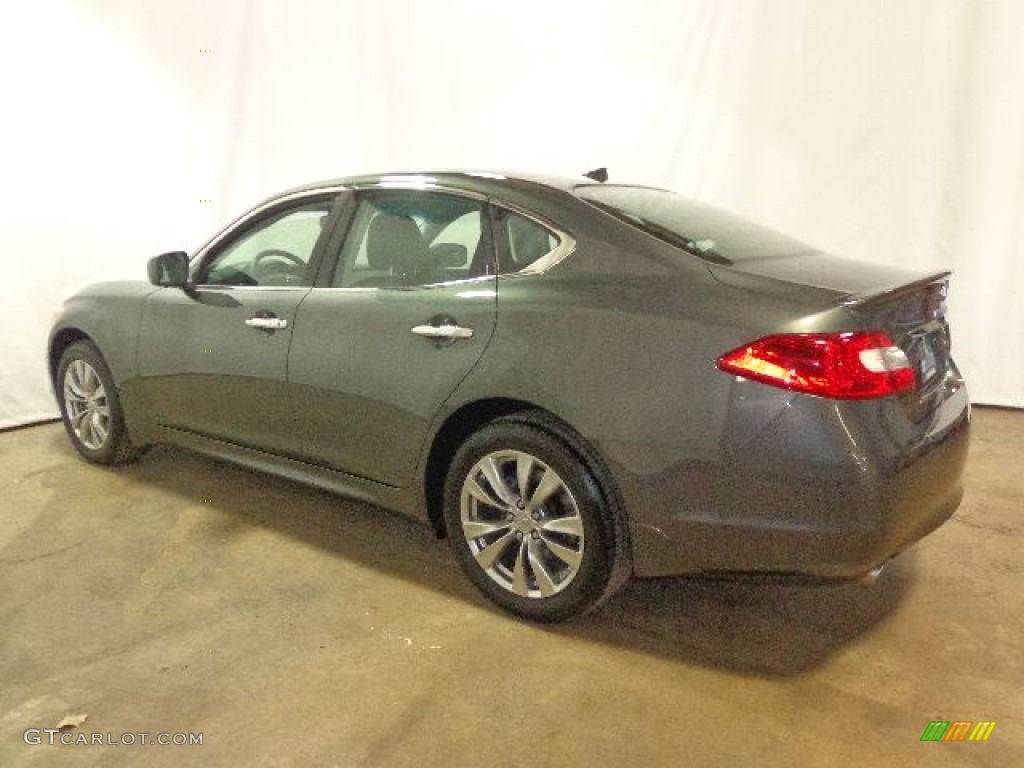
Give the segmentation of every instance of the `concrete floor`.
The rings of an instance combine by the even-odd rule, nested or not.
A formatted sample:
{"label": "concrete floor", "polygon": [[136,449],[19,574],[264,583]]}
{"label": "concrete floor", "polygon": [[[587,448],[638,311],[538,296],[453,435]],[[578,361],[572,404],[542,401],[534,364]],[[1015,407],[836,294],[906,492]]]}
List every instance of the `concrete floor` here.
{"label": "concrete floor", "polygon": [[[954,520],[898,559],[875,586],[792,587],[666,580],[633,584],[596,613],[567,626],[528,626],[489,608],[462,577],[446,547],[422,527],[375,509],[171,449],[155,449],[137,464],[113,470],[90,466],[76,456],[56,423],[0,434],[0,766],[276,766],[683,766],[1024,766],[1024,518],[1024,412],[976,409],[967,498]],[[203,746],[70,745],[25,745],[24,730],[53,728],[67,715],[89,716],[73,733],[123,741],[121,734],[202,732]],[[920,736],[931,719],[997,721],[986,743],[920,743]]]}

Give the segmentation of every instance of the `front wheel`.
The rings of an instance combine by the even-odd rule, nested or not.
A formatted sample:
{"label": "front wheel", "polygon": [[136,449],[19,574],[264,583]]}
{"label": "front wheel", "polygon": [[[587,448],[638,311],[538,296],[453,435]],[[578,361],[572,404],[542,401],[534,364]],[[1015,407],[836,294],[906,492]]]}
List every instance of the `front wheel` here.
{"label": "front wheel", "polygon": [[515,614],[534,621],[557,622],[587,612],[610,594],[620,546],[616,514],[606,501],[591,470],[569,446],[549,432],[529,422],[505,419],[487,425],[463,444],[454,458],[445,486],[445,513],[447,530],[460,565],[477,588],[498,605]]}
{"label": "front wheel", "polygon": [[136,457],[138,452],[129,438],[121,405],[113,378],[99,350],[89,341],[80,341],[69,345],[64,351],[58,364],[55,386],[63,423],[73,445],[82,456],[93,463],[110,464],[128,461]]}

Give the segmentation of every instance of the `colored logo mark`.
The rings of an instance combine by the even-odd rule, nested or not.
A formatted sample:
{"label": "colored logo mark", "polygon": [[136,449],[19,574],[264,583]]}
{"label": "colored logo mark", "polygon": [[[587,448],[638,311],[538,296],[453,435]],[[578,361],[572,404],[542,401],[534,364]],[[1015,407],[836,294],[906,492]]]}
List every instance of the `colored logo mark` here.
{"label": "colored logo mark", "polygon": [[919,741],[987,741],[996,725],[995,721],[930,721]]}

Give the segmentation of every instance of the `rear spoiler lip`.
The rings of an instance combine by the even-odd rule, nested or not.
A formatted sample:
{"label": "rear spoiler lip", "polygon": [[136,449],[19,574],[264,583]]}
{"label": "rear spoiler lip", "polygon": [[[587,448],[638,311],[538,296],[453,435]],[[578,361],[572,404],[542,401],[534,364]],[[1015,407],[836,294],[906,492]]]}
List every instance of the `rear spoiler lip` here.
{"label": "rear spoiler lip", "polygon": [[878,289],[873,289],[853,294],[848,294],[840,300],[841,306],[848,308],[857,308],[885,302],[898,297],[915,292],[926,286],[936,283],[945,283],[953,272],[949,270],[945,270],[930,274],[916,280]]}

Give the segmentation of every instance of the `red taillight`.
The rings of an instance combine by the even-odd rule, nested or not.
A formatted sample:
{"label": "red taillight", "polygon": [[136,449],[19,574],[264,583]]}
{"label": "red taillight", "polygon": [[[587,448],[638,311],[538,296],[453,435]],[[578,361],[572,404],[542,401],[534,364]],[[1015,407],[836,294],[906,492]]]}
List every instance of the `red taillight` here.
{"label": "red taillight", "polygon": [[850,333],[794,334],[767,336],[723,355],[716,365],[725,372],[791,390],[837,399],[859,399],[878,398],[912,391],[916,383],[915,374],[905,353],[882,330]]}

